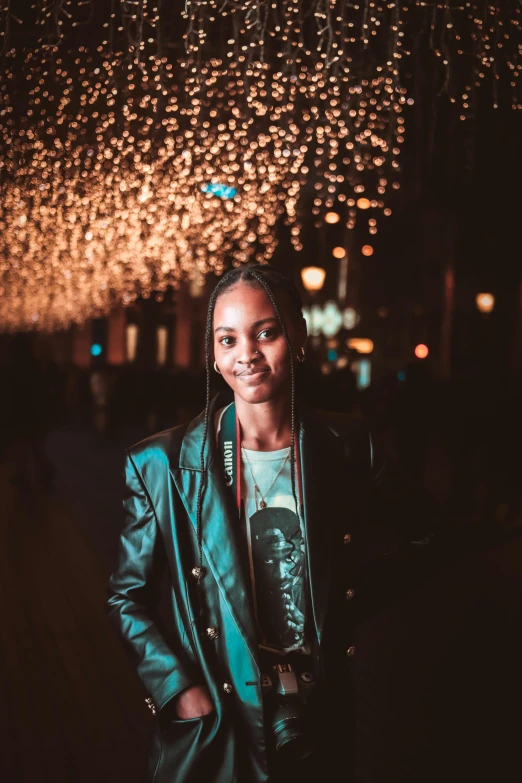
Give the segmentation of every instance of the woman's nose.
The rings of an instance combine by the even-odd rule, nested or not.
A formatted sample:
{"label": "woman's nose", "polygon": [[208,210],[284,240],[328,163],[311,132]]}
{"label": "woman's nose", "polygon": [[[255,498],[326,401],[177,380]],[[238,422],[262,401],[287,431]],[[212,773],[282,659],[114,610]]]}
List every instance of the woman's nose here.
{"label": "woman's nose", "polygon": [[256,347],[256,343],[250,339],[246,338],[239,341],[238,348],[238,362],[247,364],[252,362],[256,360],[259,355],[259,351]]}

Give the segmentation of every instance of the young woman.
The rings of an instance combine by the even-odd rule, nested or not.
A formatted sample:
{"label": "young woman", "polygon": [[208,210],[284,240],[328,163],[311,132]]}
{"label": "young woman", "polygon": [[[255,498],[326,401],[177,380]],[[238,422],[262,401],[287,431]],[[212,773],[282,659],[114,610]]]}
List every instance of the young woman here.
{"label": "young woman", "polygon": [[[412,508],[407,509],[398,483],[390,480],[363,419],[319,414],[296,405],[297,365],[304,360],[306,335],[299,294],[291,282],[273,267],[253,264],[230,271],[221,278],[210,299],[206,334],[207,402],[204,412],[190,423],[156,435],[129,449],[126,466],[126,520],[121,539],[119,564],[110,582],[109,614],[133,656],[157,723],[150,760],[150,781],[157,783],[246,783],[288,779],[313,780],[341,766],[348,780],[351,708],[350,669],[356,653],[349,631],[358,598],[352,582],[356,575],[357,547],[371,512],[380,514],[410,537],[419,518]],[[233,391],[233,403],[226,404],[220,396],[209,400],[211,366]],[[162,574],[166,574],[166,604],[160,612]],[[400,514],[390,519],[390,499]]]}

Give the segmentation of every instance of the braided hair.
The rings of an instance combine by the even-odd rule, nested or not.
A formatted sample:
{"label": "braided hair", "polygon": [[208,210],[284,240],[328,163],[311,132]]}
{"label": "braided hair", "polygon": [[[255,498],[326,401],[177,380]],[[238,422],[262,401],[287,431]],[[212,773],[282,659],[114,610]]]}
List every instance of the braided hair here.
{"label": "braided hair", "polygon": [[213,319],[216,302],[220,295],[242,282],[264,290],[272,305],[284,337],[287,346],[290,363],[291,391],[291,435],[290,456],[292,493],[295,504],[297,516],[299,517],[299,507],[296,490],[296,462],[295,445],[296,423],[295,398],[296,394],[295,385],[295,362],[290,341],[281,310],[278,294],[283,292],[290,307],[292,317],[299,321],[302,317],[302,301],[297,288],[289,278],[277,268],[253,262],[230,270],[222,277],[212,292],[209,302],[207,314],[205,337],[206,399],[205,403],[203,439],[200,454],[200,477],[197,500],[197,538],[199,563],[193,572],[199,582],[204,575],[202,545],[202,505],[208,467],[205,463],[205,449],[208,437],[211,376],[211,349],[213,330]]}

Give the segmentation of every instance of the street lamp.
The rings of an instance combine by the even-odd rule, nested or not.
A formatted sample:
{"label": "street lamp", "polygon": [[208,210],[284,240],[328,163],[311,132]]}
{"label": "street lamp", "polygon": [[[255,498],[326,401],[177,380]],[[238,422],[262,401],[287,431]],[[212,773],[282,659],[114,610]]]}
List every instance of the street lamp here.
{"label": "street lamp", "polygon": [[479,311],[483,313],[489,313],[493,311],[495,304],[495,298],[493,294],[489,293],[480,293],[475,297],[476,305]]}
{"label": "street lamp", "polygon": [[368,338],[349,338],[346,343],[349,349],[355,350],[359,353],[364,354],[368,354],[372,353],[374,348],[374,344],[372,340]]}
{"label": "street lamp", "polygon": [[324,284],[326,272],[323,268],[313,266],[302,268],[301,273],[302,282],[305,289],[310,292],[315,292],[321,290]]}

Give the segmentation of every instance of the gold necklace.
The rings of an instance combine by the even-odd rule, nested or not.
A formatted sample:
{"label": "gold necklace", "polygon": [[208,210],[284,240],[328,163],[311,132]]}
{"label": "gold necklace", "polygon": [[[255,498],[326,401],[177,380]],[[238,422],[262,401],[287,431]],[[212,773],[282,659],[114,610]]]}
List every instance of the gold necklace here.
{"label": "gold necklace", "polygon": [[[261,499],[259,505],[260,509],[265,509],[267,505],[256,481],[251,464],[246,454],[246,451],[241,444],[241,450],[249,469],[254,486],[254,498],[256,510],[258,510],[257,497],[258,493]],[[268,497],[269,493],[283,470],[290,455],[290,451],[289,451],[275,477],[264,494]]]}

